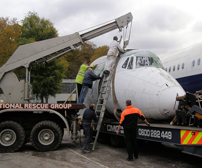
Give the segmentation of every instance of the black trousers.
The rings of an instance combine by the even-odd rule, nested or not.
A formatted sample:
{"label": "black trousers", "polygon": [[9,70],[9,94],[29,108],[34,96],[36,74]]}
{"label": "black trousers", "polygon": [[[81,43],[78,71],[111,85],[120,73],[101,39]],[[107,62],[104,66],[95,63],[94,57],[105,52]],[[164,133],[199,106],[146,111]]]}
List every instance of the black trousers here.
{"label": "black trousers", "polygon": [[82,88],[82,84],[77,83],[77,91],[78,96],[79,98],[80,94]]}
{"label": "black trousers", "polygon": [[88,149],[88,145],[90,141],[91,133],[91,127],[92,126],[83,124],[83,127],[85,135],[85,139],[83,145],[83,150],[87,150]]}
{"label": "black trousers", "polygon": [[134,157],[138,157],[138,148],[136,138],[136,128],[124,128],[124,132],[126,147],[128,155],[129,160],[130,159],[133,159],[133,154],[134,156]]}

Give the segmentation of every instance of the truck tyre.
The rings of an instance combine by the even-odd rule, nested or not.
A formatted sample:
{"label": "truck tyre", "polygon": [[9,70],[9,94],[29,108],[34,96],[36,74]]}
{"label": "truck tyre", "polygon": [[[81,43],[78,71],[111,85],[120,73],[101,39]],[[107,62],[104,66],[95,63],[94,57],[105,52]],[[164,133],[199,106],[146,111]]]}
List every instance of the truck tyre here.
{"label": "truck tyre", "polygon": [[0,123],[0,151],[1,153],[12,152],[16,151],[22,147],[25,141],[25,132],[23,128],[19,123],[12,121],[7,121]]}
{"label": "truck tyre", "polygon": [[114,147],[122,147],[124,143],[124,141],[123,137],[122,137],[115,135],[110,135],[110,144]]}
{"label": "truck tyre", "polygon": [[42,121],[38,123],[33,127],[33,128],[30,135],[30,140],[33,146],[39,151],[46,151],[55,150],[61,144],[62,138],[62,131],[60,127],[55,123],[51,121]]}

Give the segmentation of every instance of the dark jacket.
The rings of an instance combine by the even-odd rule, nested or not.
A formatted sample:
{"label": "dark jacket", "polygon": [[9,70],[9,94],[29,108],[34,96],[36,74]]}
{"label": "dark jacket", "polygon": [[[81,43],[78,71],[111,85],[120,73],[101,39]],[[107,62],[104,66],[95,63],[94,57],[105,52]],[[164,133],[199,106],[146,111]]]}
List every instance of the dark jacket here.
{"label": "dark jacket", "polygon": [[84,75],[84,78],[82,84],[84,86],[89,86],[87,87],[92,88],[92,84],[94,80],[101,79],[102,79],[102,77],[95,75],[92,71],[88,70],[87,70]]}
{"label": "dark jacket", "polygon": [[87,125],[91,125],[92,120],[98,121],[98,117],[96,117],[95,112],[95,110],[91,109],[86,109],[84,112],[82,122],[82,124]]}

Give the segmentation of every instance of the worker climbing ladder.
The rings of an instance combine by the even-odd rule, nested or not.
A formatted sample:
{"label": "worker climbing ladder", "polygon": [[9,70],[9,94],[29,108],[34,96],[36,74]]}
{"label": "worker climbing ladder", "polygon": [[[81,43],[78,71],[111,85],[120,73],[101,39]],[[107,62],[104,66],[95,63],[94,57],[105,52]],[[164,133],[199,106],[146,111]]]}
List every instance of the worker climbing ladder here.
{"label": "worker climbing ladder", "polygon": [[114,68],[115,62],[114,64],[113,62],[112,67],[109,74],[108,75],[104,75],[104,76],[100,90],[100,94],[99,95],[98,100],[95,111],[97,115],[98,114],[99,115],[99,119],[97,125],[96,131],[97,131],[94,143],[93,142],[93,146],[92,150],[95,150],[95,148],[99,134],[101,126],[105,112],[106,106],[107,101],[111,90],[111,86],[110,86],[114,72]]}

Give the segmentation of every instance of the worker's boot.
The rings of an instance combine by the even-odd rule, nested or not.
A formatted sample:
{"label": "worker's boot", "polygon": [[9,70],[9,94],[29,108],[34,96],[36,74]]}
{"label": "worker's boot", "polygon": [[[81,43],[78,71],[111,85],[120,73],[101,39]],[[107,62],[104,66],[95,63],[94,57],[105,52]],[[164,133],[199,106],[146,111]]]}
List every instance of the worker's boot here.
{"label": "worker's boot", "polygon": [[105,69],[104,74],[109,74],[110,73],[107,69],[106,71]]}
{"label": "worker's boot", "polygon": [[82,153],[90,153],[90,151],[84,149],[83,151],[82,149]]}
{"label": "worker's boot", "polygon": [[125,160],[130,161],[134,161],[134,159],[133,158],[129,158],[129,157]]}

